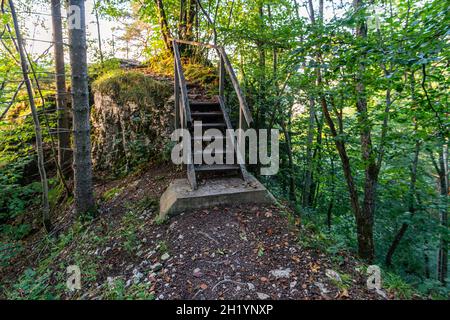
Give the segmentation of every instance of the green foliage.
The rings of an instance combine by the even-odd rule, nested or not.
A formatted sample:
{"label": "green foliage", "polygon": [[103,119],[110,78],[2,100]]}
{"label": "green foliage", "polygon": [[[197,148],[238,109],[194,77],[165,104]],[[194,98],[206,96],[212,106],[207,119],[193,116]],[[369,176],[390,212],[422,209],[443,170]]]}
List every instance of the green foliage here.
{"label": "green foliage", "polygon": [[395,274],[389,273],[384,273],[383,276],[383,287],[389,291],[393,291],[399,298],[404,299],[411,299],[413,296],[414,292],[413,288],[409,285],[399,276]]}
{"label": "green foliage", "polygon": [[104,192],[102,196],[102,200],[107,202],[112,200],[115,198],[123,191],[124,187],[114,187]]}
{"label": "green foliage", "polygon": [[53,288],[49,289],[49,282],[50,274],[49,272],[39,275],[35,270],[31,269],[27,269],[24,273],[19,279],[17,283],[13,286],[13,290],[6,293],[8,299],[15,300],[51,300],[59,298],[52,291]]}
{"label": "green foliage", "polygon": [[19,243],[5,243],[1,242],[0,245],[0,267],[7,267],[10,263],[10,261],[20,254],[20,253],[23,249],[22,245]]}
{"label": "green foliage", "polygon": [[128,212],[123,216],[122,221],[122,226],[121,230],[120,235],[123,240],[123,246],[126,251],[130,254],[136,251],[140,243],[137,233],[139,228],[139,217],[136,212],[132,210],[128,210]]}
{"label": "green foliage", "polygon": [[120,279],[116,279],[112,286],[108,287],[108,289],[104,297],[105,299],[110,300],[154,300],[154,295],[149,292],[150,288],[150,284],[141,283],[139,284],[133,284],[127,288],[126,288],[124,280]]}
{"label": "green foliage", "polygon": [[139,105],[144,105],[147,103],[154,103],[155,100],[162,100],[169,96],[169,92],[171,88],[141,73],[135,72],[129,72],[121,70],[114,70],[106,73],[93,82],[92,86],[94,90],[109,95],[115,99],[121,104],[128,102],[133,102]]}
{"label": "green foliage", "polygon": [[167,253],[169,252],[169,248],[166,242],[162,240],[160,242],[159,240],[157,244],[158,250],[161,254]]}
{"label": "green foliage", "polygon": [[330,280],[334,286],[335,286],[341,291],[350,289],[353,283],[353,280],[351,275],[344,273],[337,272],[340,278],[340,280],[333,278],[330,279]]}
{"label": "green foliage", "polygon": [[116,58],[113,58],[103,61],[103,63],[99,62],[93,63],[88,66],[88,74],[90,78],[91,81],[94,81],[105,74],[114,70],[119,70],[120,68],[120,59]]}

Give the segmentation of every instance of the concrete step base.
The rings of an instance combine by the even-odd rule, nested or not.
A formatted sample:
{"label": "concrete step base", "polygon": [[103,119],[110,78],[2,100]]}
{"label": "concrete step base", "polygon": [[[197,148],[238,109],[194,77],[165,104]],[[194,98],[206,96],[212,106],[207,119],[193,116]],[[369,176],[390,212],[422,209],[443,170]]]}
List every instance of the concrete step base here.
{"label": "concrete step base", "polygon": [[192,190],[187,179],[178,179],[173,181],[169,186],[160,199],[160,218],[163,219],[167,216],[173,216],[190,210],[206,208],[216,206],[229,206],[247,203],[264,204],[274,203],[275,199],[267,189],[253,176],[249,176],[249,181],[246,182],[240,178],[231,177],[227,178],[208,179],[198,186],[198,190]]}

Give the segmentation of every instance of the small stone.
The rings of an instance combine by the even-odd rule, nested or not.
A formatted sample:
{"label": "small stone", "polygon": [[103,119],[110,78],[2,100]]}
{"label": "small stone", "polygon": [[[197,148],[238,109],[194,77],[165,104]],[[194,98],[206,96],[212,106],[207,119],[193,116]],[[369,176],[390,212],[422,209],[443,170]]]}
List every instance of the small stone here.
{"label": "small stone", "polygon": [[270,296],[264,293],[257,292],[258,299],[262,300],[266,300],[270,298]]}
{"label": "small stone", "polygon": [[195,268],[193,272],[193,276],[198,278],[202,276],[203,274],[199,268]]}
{"label": "small stone", "polygon": [[326,294],[330,292],[329,291],[325,286],[325,285],[319,282],[315,282],[314,284],[319,288],[322,294]]}
{"label": "small stone", "polygon": [[292,289],[297,285],[297,281],[294,281],[290,283],[290,288]]}
{"label": "small stone", "polygon": [[169,259],[170,257],[171,256],[167,253],[165,253],[160,257],[162,258],[160,259],[164,261]]}
{"label": "small stone", "polygon": [[134,284],[138,284],[144,276],[143,274],[136,269],[134,269],[133,272],[133,280]]}
{"label": "small stone", "polygon": [[255,286],[251,283],[247,283],[248,288],[250,291],[254,291],[255,290]]}
{"label": "small stone", "polygon": [[383,290],[379,289],[376,289],[377,294],[378,294],[385,299],[389,299],[388,298],[386,294]]}
{"label": "small stone", "polygon": [[112,277],[107,277],[107,282],[109,287],[113,287],[114,285],[114,278]]}
{"label": "small stone", "polygon": [[153,272],[156,272],[162,269],[162,267],[163,267],[161,263],[156,263],[150,266],[150,267]]}
{"label": "small stone", "polygon": [[281,278],[289,278],[291,271],[290,267],[285,269],[279,269],[270,271],[270,274],[274,276],[274,277],[278,279]]}
{"label": "small stone", "polygon": [[141,268],[143,266],[145,266],[149,264],[149,261],[147,260],[143,260],[140,264]]}
{"label": "small stone", "polygon": [[325,274],[327,277],[333,280],[340,282],[342,282],[340,275],[335,271],[330,269],[326,269]]}

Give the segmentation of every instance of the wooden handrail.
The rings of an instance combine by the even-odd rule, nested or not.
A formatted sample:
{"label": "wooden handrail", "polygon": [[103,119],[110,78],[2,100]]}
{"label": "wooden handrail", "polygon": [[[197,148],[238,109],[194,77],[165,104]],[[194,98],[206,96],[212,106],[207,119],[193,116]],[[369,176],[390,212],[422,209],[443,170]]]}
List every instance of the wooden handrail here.
{"label": "wooden handrail", "polygon": [[[238,98],[239,102],[240,111],[240,115],[242,114],[249,128],[253,122],[253,119],[245,98],[240,87],[239,82],[237,78],[233,68],[229,60],[224,48],[221,46],[193,41],[183,40],[170,38],[173,42],[174,46],[175,58],[181,68],[181,60],[179,56],[178,46],[175,44],[179,43],[197,46],[201,46],[213,49],[216,49],[218,53],[221,60],[221,68],[225,69],[230,77],[232,84]],[[184,83],[184,76],[181,69],[179,73],[180,77],[180,84]],[[220,94],[223,94],[223,77],[220,81],[221,85],[220,90]],[[181,76],[183,77],[183,81],[181,81]]]}
{"label": "wooden handrail", "polygon": [[190,41],[186,40],[176,39],[170,38],[171,41],[174,41],[178,43],[191,45],[198,46],[202,46],[213,49],[217,49],[218,47],[218,46],[211,44],[203,43],[194,41]]}
{"label": "wooden handrail", "polygon": [[188,96],[186,82],[183,71],[181,61],[179,49],[176,40],[173,40],[173,45],[175,64],[177,70],[178,78],[178,82],[181,93],[181,100],[183,108],[186,123],[189,128],[192,123],[192,119]]}
{"label": "wooden handrail", "polygon": [[252,117],[244,96],[241,89],[237,78],[231,64],[225,51],[223,47],[218,47],[218,49],[217,49],[221,56],[223,60],[225,69],[228,73],[231,79],[232,83],[233,86],[238,98],[240,106],[240,110],[241,110],[244,116],[248,126],[249,126],[253,123],[253,119]]}

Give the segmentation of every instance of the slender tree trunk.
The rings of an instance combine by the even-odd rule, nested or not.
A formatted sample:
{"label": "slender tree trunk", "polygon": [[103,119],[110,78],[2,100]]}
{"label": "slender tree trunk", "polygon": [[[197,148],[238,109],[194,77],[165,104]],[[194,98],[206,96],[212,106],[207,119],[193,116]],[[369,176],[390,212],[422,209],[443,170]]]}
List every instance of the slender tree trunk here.
{"label": "slender tree trunk", "polygon": [[332,223],[332,212],[334,204],[335,194],[335,169],[334,160],[332,156],[331,158],[331,196],[328,207],[327,212],[327,226],[329,231],[331,231]]}
{"label": "slender tree trunk", "polygon": [[168,24],[163,2],[162,0],[154,0],[158,10],[158,14],[159,22],[163,39],[165,46],[168,51],[172,51],[172,43],[170,39],[171,37],[170,30]]}
{"label": "slender tree trunk", "polygon": [[95,203],[93,193],[90,130],[90,112],[88,86],[87,63],[86,40],[85,17],[85,0],[69,0],[69,5],[78,7],[80,15],[80,28],[69,26],[70,57],[72,74],[72,96],[73,116],[74,138],[74,171],[75,207],[77,214],[93,213]]}
{"label": "slender tree trunk", "polygon": [[[417,141],[415,147],[414,156],[413,161],[411,167],[411,174],[409,190],[408,197],[408,210],[410,213],[411,217],[413,217],[416,211],[415,202],[416,187],[417,173],[417,168],[419,156],[420,148],[420,143],[421,142]],[[394,238],[393,242],[389,248],[385,261],[386,265],[390,267],[392,264],[392,258],[401,240],[409,227],[409,223],[402,223],[401,227]]]}
{"label": "slender tree trunk", "polygon": [[425,276],[428,280],[430,277],[430,264],[428,252],[427,253],[428,247],[428,242],[429,241],[425,240],[425,247],[423,252],[424,256],[424,262],[425,266],[424,270]]}
{"label": "slender tree trunk", "polygon": [[58,118],[58,159],[59,165],[64,176],[67,177],[72,174],[72,153],[70,149],[70,128],[69,113],[67,103],[67,94],[65,74],[64,52],[63,43],[63,33],[61,15],[61,0],[51,0],[53,37],[54,47],[56,82],[56,102]]}
{"label": "slender tree trunk", "polygon": [[309,100],[309,123],[307,136],[306,147],[306,167],[304,181],[303,197],[302,202],[304,207],[308,207],[310,203],[310,195],[312,180],[312,166],[313,168],[312,159],[313,161],[312,152],[313,136],[314,132],[315,112],[315,105],[314,98],[310,97]]}
{"label": "slender tree trunk", "polygon": [[[356,85],[357,99],[356,106],[358,113],[358,121],[360,128],[360,135],[362,159],[366,166],[365,171],[364,196],[360,218],[357,217],[359,244],[359,255],[363,258],[372,261],[374,257],[373,228],[375,207],[376,191],[379,171],[379,167],[373,150],[370,124],[368,116],[366,91],[364,81],[365,66],[361,63],[359,66],[359,70],[356,76]],[[360,17],[356,29],[356,36],[365,39],[367,36],[367,25],[364,17]],[[363,0],[354,0],[355,11],[357,12],[363,9],[364,4]]]}
{"label": "slender tree trunk", "polygon": [[[411,218],[415,213],[415,205],[414,203],[416,195],[416,186],[417,168],[419,156],[420,148],[420,141],[416,140],[414,155],[411,167],[410,182],[409,190],[408,195],[408,209],[411,214]],[[396,249],[409,226],[409,224],[403,223],[400,228],[395,237],[387,253],[385,261],[386,264],[389,268],[392,264],[392,258],[394,254]],[[410,75],[410,88],[412,107],[413,111],[417,109],[416,93],[415,88],[416,83],[415,82],[414,71],[412,71]],[[413,136],[417,136],[417,129],[418,127],[417,120],[414,116],[414,129]],[[381,136],[385,136],[386,132],[385,131],[386,126],[385,126]],[[388,92],[389,103],[390,105],[390,90]],[[386,69],[385,70],[385,74],[387,74]]]}
{"label": "slender tree trunk", "polygon": [[44,161],[42,134],[37,111],[34,100],[34,95],[30,79],[28,75],[29,69],[23,46],[23,41],[19,26],[14,4],[12,0],[9,0],[9,4],[14,25],[17,41],[17,47],[19,52],[22,72],[28,95],[31,110],[35,128],[36,142],[36,146],[38,158],[38,168],[41,180],[42,186],[43,223],[47,232],[50,232],[52,228],[50,217],[50,211],[48,197],[48,184]]}
{"label": "slender tree trunk", "polygon": [[100,59],[102,66],[104,62],[104,58],[102,48],[101,30],[100,25],[99,19],[98,10],[96,3],[96,1],[94,0],[93,4],[94,6],[94,10],[96,21],[97,30],[98,36],[98,43],[100,58]]}
{"label": "slender tree trunk", "polygon": [[447,199],[449,190],[448,171],[448,146],[444,143],[440,149],[439,156],[439,170],[440,200],[440,223],[443,231],[441,235],[439,252],[438,257],[438,279],[444,287],[446,285],[446,281],[448,268],[448,243],[447,239],[448,225]]}
{"label": "slender tree trunk", "polygon": [[291,140],[288,129],[283,119],[279,122],[282,129],[284,137],[285,136],[287,151],[288,158],[289,172],[289,198],[292,203],[296,203],[296,189],[295,182],[294,169],[294,165],[292,151]]}
{"label": "slender tree trunk", "polygon": [[316,113],[315,119],[317,128],[316,139],[316,144],[313,153],[312,161],[313,165],[313,169],[311,172],[311,181],[312,181],[311,185],[309,201],[309,206],[315,208],[317,205],[317,200],[319,199],[320,189],[320,185],[321,187],[320,181],[315,179],[314,176],[316,173],[319,177],[321,175],[322,163],[322,131],[324,118],[322,114],[319,120]]}
{"label": "slender tree trunk", "polygon": [[186,40],[194,40],[194,34],[193,29],[195,21],[195,18],[197,14],[196,9],[196,0],[189,0],[188,8],[187,9],[188,11],[186,15],[187,19],[186,24]]}

